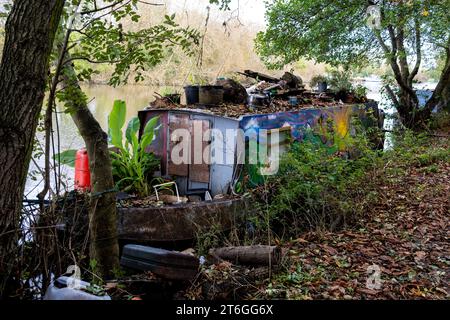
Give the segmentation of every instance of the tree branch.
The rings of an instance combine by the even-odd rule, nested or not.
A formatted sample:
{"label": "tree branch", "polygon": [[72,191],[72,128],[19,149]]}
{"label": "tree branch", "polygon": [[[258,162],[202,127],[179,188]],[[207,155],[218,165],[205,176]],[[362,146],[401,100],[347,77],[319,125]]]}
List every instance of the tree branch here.
{"label": "tree branch", "polygon": [[422,61],[421,42],[421,33],[419,21],[416,17],[415,20],[415,32],[416,52],[416,62],[415,66],[410,75],[408,79],[409,84],[412,85],[412,82],[415,77],[418,73]]}
{"label": "tree branch", "polygon": [[77,57],[72,57],[66,60],[63,64],[64,66],[74,61],[79,60],[87,61],[87,62],[95,64],[101,64],[108,63],[113,64],[122,62],[124,60],[109,60],[99,61],[91,59],[87,57],[84,57],[81,56]]}
{"label": "tree branch", "polygon": [[407,85],[411,87],[408,80],[410,75],[408,62],[407,59],[407,55],[406,50],[404,45],[405,37],[405,33],[403,27],[400,27],[396,38],[397,42],[398,53],[398,59],[400,63],[400,65],[401,75],[403,80]]}
{"label": "tree branch", "polygon": [[[399,86],[411,96],[416,104],[419,102],[417,96],[412,87],[407,84],[404,80],[402,76],[402,72],[398,64],[397,65],[396,57],[392,55],[391,51],[384,41],[379,31],[374,32],[378,41],[383,49],[388,60],[394,73],[394,76]],[[398,44],[398,41],[395,42]],[[394,48],[394,42],[392,45],[393,45]]]}
{"label": "tree branch", "polygon": [[81,12],[80,14],[82,15],[86,15],[99,12],[105,10],[106,10],[115,6],[121,3],[126,0],[119,0],[109,5],[105,6],[101,8],[97,8],[95,4],[95,8],[93,10],[89,10]]}
{"label": "tree branch", "polygon": [[[41,210],[43,210],[44,202],[45,197],[50,189],[50,137],[53,127],[52,119],[53,109],[55,105],[56,94],[57,86],[59,82],[59,76],[61,73],[64,64],[63,62],[66,54],[71,32],[67,30],[64,36],[59,55],[56,68],[55,75],[52,80],[51,88],[50,89],[47,107],[45,119],[45,164],[44,187],[42,191],[37,196],[41,203]],[[54,181],[58,185],[58,181]],[[59,187],[56,189],[59,190]]]}
{"label": "tree branch", "polygon": [[390,86],[388,85],[386,85],[385,88],[387,93],[394,104],[397,108],[400,107],[399,101],[398,101],[397,97]]}

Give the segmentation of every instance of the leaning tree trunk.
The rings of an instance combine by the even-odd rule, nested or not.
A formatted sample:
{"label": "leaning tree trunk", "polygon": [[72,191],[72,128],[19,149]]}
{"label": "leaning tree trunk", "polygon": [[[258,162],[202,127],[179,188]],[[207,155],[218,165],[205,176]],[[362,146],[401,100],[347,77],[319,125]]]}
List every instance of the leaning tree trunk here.
{"label": "leaning tree trunk", "polygon": [[[79,85],[73,65],[68,64],[63,67],[62,73],[62,85],[64,89],[70,91],[70,101],[67,102],[71,111],[71,115],[77,127],[85,142],[90,161],[91,179],[93,184],[92,188],[89,218],[90,254],[90,259],[97,261],[97,275],[104,278],[108,278],[112,276],[114,271],[119,265],[119,250],[117,234],[117,215],[115,186],[112,174],[112,167],[108,143],[108,137],[92,114],[88,108],[84,94]],[[69,59],[68,54],[65,59]]]}
{"label": "leaning tree trunk", "polygon": [[448,42],[448,46],[446,49],[446,61],[439,81],[430,100],[427,103],[424,109],[424,113],[430,114],[435,107],[439,107],[444,110],[450,111],[450,38]]}
{"label": "leaning tree trunk", "polygon": [[0,198],[0,292],[1,294],[15,262],[18,238],[19,221],[25,184],[33,147],[33,141],[44,97],[45,88],[48,72],[48,63],[56,31],[58,27],[64,4],[64,0],[16,0],[7,21],[5,41],[0,70]]}

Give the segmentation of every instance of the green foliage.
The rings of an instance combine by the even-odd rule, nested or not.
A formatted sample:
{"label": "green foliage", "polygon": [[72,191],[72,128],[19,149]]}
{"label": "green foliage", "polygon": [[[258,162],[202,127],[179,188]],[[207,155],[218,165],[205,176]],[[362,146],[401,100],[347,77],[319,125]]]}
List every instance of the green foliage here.
{"label": "green foliage", "polygon": [[335,93],[349,93],[354,90],[353,89],[351,72],[343,70],[337,70],[337,69],[331,71],[331,75],[329,81],[329,83],[332,89]]}
{"label": "green foliage", "polygon": [[230,10],[229,4],[231,3],[231,0],[210,0],[208,1],[212,4],[215,4],[219,6],[220,10]]}
{"label": "green foliage", "polygon": [[[265,198],[262,202],[262,209],[265,213],[260,225],[265,227],[269,226],[275,231],[286,236],[296,236],[300,231],[315,229],[333,229],[354,218],[359,214],[358,206],[351,202],[363,193],[366,173],[377,165],[380,161],[379,153],[374,150],[366,137],[362,135],[352,138],[351,145],[352,149],[358,150],[358,154],[350,158],[345,154],[329,151],[339,149],[337,145],[333,146],[323,144],[320,139],[308,139],[300,143],[295,143],[287,154],[281,160],[279,173],[266,181],[266,189]],[[315,136],[313,131],[308,135]]]}
{"label": "green foliage", "polygon": [[126,192],[135,193],[143,197],[148,196],[152,192],[151,187],[151,180],[154,173],[158,168],[160,163],[158,159],[151,153],[146,153],[146,148],[152,143],[159,120],[158,117],[153,118],[146,124],[140,142],[138,138],[139,129],[141,125],[139,119],[136,117],[130,120],[126,129],[125,136],[125,143],[123,140],[123,128],[125,124],[126,112],[126,103],[123,101],[115,101],[112,112],[109,117],[109,131],[110,141],[117,150],[111,152],[113,171],[113,175],[119,190]]}
{"label": "green foliage", "polygon": [[126,105],[125,101],[117,100],[114,103],[112,111],[109,116],[108,120],[109,124],[109,136],[112,144],[118,148],[123,148],[123,140],[122,142],[123,136],[122,129],[125,124],[126,118]]}
{"label": "green foliage", "polygon": [[203,75],[190,73],[188,76],[188,82],[192,85],[207,85],[209,81],[208,78]]}
{"label": "green foliage", "polygon": [[[76,85],[70,85],[61,90],[57,91],[56,96],[57,99],[64,104],[64,112],[70,114],[75,112],[78,110],[79,106],[83,106],[88,105],[88,98],[86,94]],[[66,69],[64,69],[64,75],[67,76],[71,83],[75,84],[76,76]]]}
{"label": "green foliage", "polygon": [[444,54],[442,53],[437,57],[436,61],[436,65],[426,70],[426,75],[430,77],[432,81],[439,81],[440,78],[445,67],[446,58]]}
{"label": "green foliage", "polygon": [[77,150],[69,150],[62,152],[59,154],[54,155],[54,159],[60,163],[61,164],[66,165],[73,168],[75,167],[75,162]]}
{"label": "green foliage", "polygon": [[450,5],[449,0],[411,1],[376,1],[383,12],[383,18],[381,22],[381,29],[377,31],[372,30],[367,23],[367,13],[368,1],[276,0],[267,4],[266,17],[268,26],[266,31],[259,33],[256,40],[256,49],[268,66],[275,68],[294,62],[301,58],[305,58],[334,65],[366,65],[370,62],[377,62],[386,58],[382,48],[377,39],[377,32],[386,42],[390,39],[388,26],[405,28],[405,35],[406,55],[414,54],[415,34],[415,24],[417,20],[422,36],[422,47],[431,48],[441,53],[448,45],[450,17],[447,10]]}
{"label": "green foliage", "polygon": [[196,250],[199,255],[207,255],[210,248],[214,248],[220,246],[223,241],[225,237],[224,238],[222,227],[220,223],[211,223],[210,227],[207,231],[205,228],[199,228],[199,230],[196,234],[196,247],[195,245]]}
{"label": "green foliage", "polygon": [[431,166],[441,161],[450,162],[450,149],[444,145],[440,145],[435,143],[432,143],[430,137],[425,133],[418,134],[412,131],[407,131],[400,133],[394,133],[393,138],[394,147],[386,152],[384,156],[387,161],[395,161],[396,166],[391,169],[397,171],[405,171],[415,167],[426,167]]}
{"label": "green foliage", "polygon": [[367,98],[368,88],[365,88],[367,87],[360,85],[356,85],[358,86],[354,87],[353,91],[355,95],[355,96],[358,100],[362,100]]}
{"label": "green foliage", "polygon": [[441,130],[446,128],[450,128],[450,102],[448,106],[447,104],[447,109],[432,115],[432,118],[429,127],[432,130]]}
{"label": "green foliage", "polygon": [[159,94],[164,97],[171,97],[171,96],[180,94],[178,90],[174,88],[170,87],[163,87],[159,90]]}
{"label": "green foliage", "polygon": [[[157,66],[170,52],[170,48],[179,47],[188,55],[193,55],[195,46],[198,45],[199,33],[193,29],[180,27],[175,20],[175,15],[166,15],[163,22],[157,25],[135,31],[125,30],[122,24],[122,20],[129,19],[134,23],[139,22],[141,17],[137,12],[137,0],[119,2],[115,7],[110,7],[106,4],[102,8],[107,8],[101,11],[94,0],[83,1],[80,19],[76,21],[76,26],[72,28],[71,41],[78,44],[71,50],[72,60],[77,62],[81,61],[85,63],[76,63],[77,71],[80,81],[89,80],[93,74],[99,72],[92,65],[104,64],[115,66],[108,84],[115,86],[127,83],[130,74],[134,74],[134,81],[139,82],[144,80],[143,72]],[[110,13],[112,19],[97,18],[99,13],[104,14]],[[69,20],[70,10],[66,10],[64,19]],[[112,0],[105,3],[112,4]]]}
{"label": "green foliage", "polygon": [[[268,229],[285,238],[294,237],[307,230],[324,229],[333,229],[342,225],[355,222],[383,200],[378,185],[395,184],[399,176],[407,176],[414,170],[426,174],[437,172],[441,164],[450,162],[450,151],[447,140],[437,141],[426,134],[420,134],[410,131],[393,134],[393,148],[384,152],[374,150],[366,135],[362,133],[351,139],[352,151],[347,155],[340,153],[330,154],[329,148],[318,140],[310,139],[294,144],[291,150],[282,159],[278,175],[268,178],[263,190],[259,187],[254,195],[258,200],[260,213],[250,219],[264,237]],[[312,131],[310,135],[316,135]]]}

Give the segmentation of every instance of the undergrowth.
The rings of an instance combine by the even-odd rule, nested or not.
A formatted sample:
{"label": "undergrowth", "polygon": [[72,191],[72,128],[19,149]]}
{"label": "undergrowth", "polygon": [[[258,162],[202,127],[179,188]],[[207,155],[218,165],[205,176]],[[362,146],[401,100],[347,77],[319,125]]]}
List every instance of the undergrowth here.
{"label": "undergrowth", "polygon": [[301,232],[326,230],[330,231],[356,223],[359,217],[368,213],[373,205],[382,200],[378,186],[388,177],[407,175],[412,168],[420,168],[425,174],[436,171],[440,161],[450,162],[450,153],[446,139],[433,139],[427,133],[420,134],[408,131],[393,134],[394,148],[385,152],[374,151],[364,136],[356,137],[353,142],[353,149],[358,150],[358,157],[350,158],[342,154],[328,154],[329,147],[307,141],[293,145],[291,151],[282,158],[279,174],[268,179],[263,187],[254,193],[258,198],[261,209],[258,216],[253,217],[255,225],[261,229],[261,234],[265,234],[269,228],[278,238],[288,238],[298,236]]}
{"label": "undergrowth", "polygon": [[[278,174],[266,179],[264,184],[250,191],[251,199],[255,201],[253,213],[248,218],[247,223],[240,225],[241,230],[233,232],[234,239],[239,238],[239,244],[272,243],[278,240],[288,240],[308,231],[334,231],[338,229],[357,225],[364,215],[370,215],[374,207],[384,201],[383,191],[380,186],[387,183],[392,184],[402,176],[409,175],[408,171],[418,167],[425,174],[435,172],[442,161],[450,162],[450,151],[448,147],[448,138],[437,139],[425,133],[420,134],[407,131],[394,133],[392,137],[393,148],[386,151],[375,150],[367,138],[363,135],[352,138],[350,152],[329,152],[335,149],[333,145],[326,145],[312,141],[305,141],[293,144],[292,148],[281,160]],[[216,246],[222,243],[230,244],[230,236],[218,231],[208,235],[198,243],[204,252],[211,244],[211,238]],[[235,237],[238,232],[241,236]]]}
{"label": "undergrowth", "polygon": [[293,236],[304,231],[329,229],[333,230],[354,220],[362,210],[359,200],[365,196],[365,191],[371,183],[365,178],[380,165],[382,159],[379,151],[374,150],[364,135],[351,139],[352,149],[359,151],[330,153],[330,149],[335,147],[312,141],[304,141],[293,145],[290,151],[282,158],[279,172],[276,176],[268,178],[263,188],[263,192],[258,192],[260,205],[263,218],[255,217],[255,224],[264,229],[270,228],[280,238]]}

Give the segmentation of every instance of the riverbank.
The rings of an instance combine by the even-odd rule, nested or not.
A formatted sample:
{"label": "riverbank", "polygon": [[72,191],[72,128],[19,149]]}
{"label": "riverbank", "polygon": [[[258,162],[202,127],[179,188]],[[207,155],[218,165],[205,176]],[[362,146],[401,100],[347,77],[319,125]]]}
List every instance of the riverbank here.
{"label": "riverbank", "polygon": [[[398,169],[398,163],[387,163],[385,178],[377,183],[377,190],[373,190],[382,198],[373,206],[369,207],[366,216],[353,228],[333,233],[322,233],[312,232],[283,245],[287,260],[285,270],[266,283],[262,284],[255,297],[262,298],[312,299],[448,299],[450,295],[450,245],[449,241],[450,179],[450,165],[447,159],[423,165],[419,164],[398,172],[389,169]],[[449,153],[449,138],[443,143]]]}
{"label": "riverbank", "polygon": [[285,263],[282,270],[270,280],[260,284],[254,297],[260,299],[284,298],[293,299],[448,299],[450,295],[450,246],[449,239],[450,197],[450,142],[448,129],[437,137],[427,139],[429,145],[416,146],[415,155],[410,158],[392,155],[387,157],[382,171],[368,174],[367,178],[375,181],[373,192],[374,201],[367,203],[365,214],[354,227],[337,232],[311,232],[283,245],[285,256]]}

